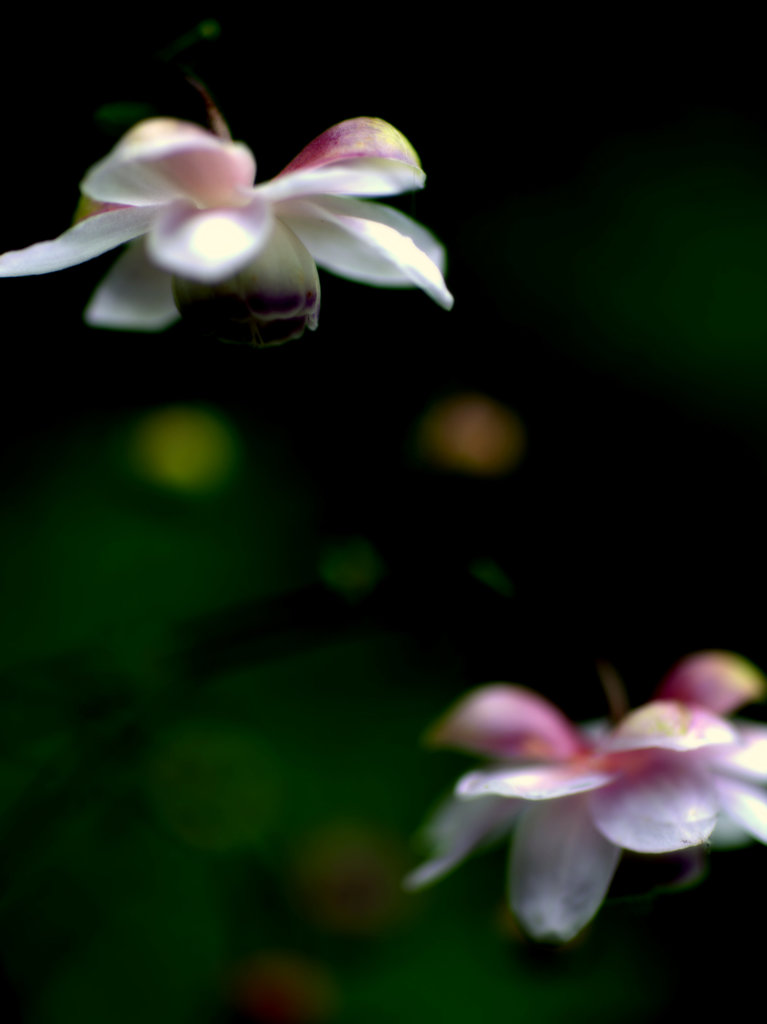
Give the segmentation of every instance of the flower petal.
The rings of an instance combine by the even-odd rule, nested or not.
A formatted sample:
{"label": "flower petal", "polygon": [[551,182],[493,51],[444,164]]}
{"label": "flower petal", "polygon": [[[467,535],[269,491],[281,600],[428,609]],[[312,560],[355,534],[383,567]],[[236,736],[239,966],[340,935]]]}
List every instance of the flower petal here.
{"label": "flower petal", "polygon": [[199,210],[189,203],[179,201],[168,206],[154,224],[148,238],[148,253],[151,260],[168,272],[190,280],[213,284],[221,282],[235,274],[265,248],[274,223],[268,205],[254,199],[247,207]]}
{"label": "flower petal", "polygon": [[275,179],[259,187],[274,201],[311,195],[333,194],[362,195],[390,195],[422,187],[425,179],[417,153],[407,139],[390,124],[378,118],[355,118],[340,123],[325,131],[301,151]]}
{"label": "flower petal", "polygon": [[93,215],[78,222],[55,239],[34,244],[22,250],[12,251],[0,255],[0,277],[11,277],[44,274],[81,264],[145,233],[149,228],[157,214],[157,208],[147,206],[142,208],[120,208]]}
{"label": "flower petal", "polygon": [[84,318],[89,325],[104,328],[145,331],[160,331],[169,326],[180,317],[173,299],[170,275],[154,266],[146,257],[145,247],[143,241],[136,241],[125,249],[94,293],[85,311]]}
{"label": "flower petal", "polygon": [[382,119],[369,117],[359,117],[346,120],[335,125],[323,132],[305,147],[283,170],[279,176],[299,170],[324,166],[335,162],[366,158],[387,158],[420,169],[420,159],[410,142],[393,126]]}
{"label": "flower petal", "polygon": [[355,271],[365,283],[394,286],[407,284],[397,266],[389,260],[382,260],[375,250],[368,248],[355,255],[348,252],[349,244],[348,231],[333,222],[336,216],[373,220],[385,224],[411,239],[444,274],[446,263],[445,248],[427,228],[398,210],[376,202],[345,197],[315,197],[312,201],[280,202],[277,213],[284,222],[300,224],[302,232],[312,239],[312,244],[323,252],[327,249],[328,269],[336,269],[331,262],[340,260],[350,265],[343,272],[344,276],[354,276]]}
{"label": "flower petal", "polygon": [[591,920],[603,902],[618,863],[620,850],[597,831],[590,820],[586,798],[577,796],[549,804],[538,804],[531,807],[520,817],[512,847],[510,875],[510,896],[512,909],[524,929],[535,939],[562,942],[570,940]]}
{"label": "flower petal", "polygon": [[246,145],[224,140],[197,125],[169,118],[153,118],[139,123],[122,138],[108,155],[87,172],[81,184],[82,192],[95,200],[139,206],[169,202],[179,198],[191,199],[205,206],[227,205],[235,201],[242,189],[252,187],[255,176],[255,159]]}
{"label": "flower petal", "polygon": [[763,699],[767,690],[767,681],[761,671],[748,660],[731,652],[714,650],[698,652],[683,659],[665,676],[658,690],[658,696],[663,699],[702,705],[719,714],[727,714],[745,704]]}
{"label": "flower petal", "polygon": [[611,785],[597,790],[589,797],[594,823],[606,838],[617,845],[638,852],[653,853],[670,851],[696,845],[706,841],[713,830],[719,805],[713,782],[707,773],[689,759],[678,755],[659,755]]}
{"label": "flower petal", "polygon": [[450,799],[441,806],[424,830],[425,840],[434,850],[434,856],[407,876],[402,885],[409,889],[418,889],[443,877],[480,845],[497,837],[510,829],[513,820],[524,805],[521,801],[489,797],[483,800],[467,802]]}
{"label": "flower petal", "polygon": [[379,286],[416,286],[421,288],[443,308],[450,309],[454,301],[443,280],[444,250],[434,237],[421,225],[395,210],[374,203],[345,198],[328,197],[309,201],[280,204],[276,212],[294,231],[307,247],[319,265],[349,279]]}
{"label": "flower petal", "polygon": [[615,779],[615,774],[593,767],[588,759],[581,763],[518,769],[502,768],[481,769],[469,773],[461,778],[456,787],[456,796],[465,799],[472,799],[490,794],[506,797],[516,797],[526,800],[547,800],[595,789],[606,785]]}
{"label": "flower petal", "polygon": [[615,751],[654,748],[682,751],[723,744],[738,743],[737,730],[728,722],[702,707],[669,700],[657,700],[643,706],[627,715],[601,745],[603,750]]}
{"label": "flower petal", "polygon": [[427,735],[427,740],[431,745],[457,748],[506,759],[519,758],[527,760],[566,760],[582,752],[585,748],[575,728],[555,705],[524,687],[500,683],[481,687],[464,696],[440,719]]}
{"label": "flower petal", "polygon": [[727,815],[760,842],[767,844],[767,794],[764,790],[730,779],[716,778],[716,788],[723,808]]}
{"label": "flower petal", "polygon": [[755,779],[767,780],[767,726],[756,723],[735,720],[738,739],[737,745],[712,752],[712,757],[718,767],[729,774]]}
{"label": "flower petal", "polygon": [[257,186],[253,191],[271,202],[280,202],[293,199],[331,195],[388,196],[422,188],[425,183],[425,176],[422,170],[383,159],[363,159],[355,161],[344,161],[325,167],[290,172]]}

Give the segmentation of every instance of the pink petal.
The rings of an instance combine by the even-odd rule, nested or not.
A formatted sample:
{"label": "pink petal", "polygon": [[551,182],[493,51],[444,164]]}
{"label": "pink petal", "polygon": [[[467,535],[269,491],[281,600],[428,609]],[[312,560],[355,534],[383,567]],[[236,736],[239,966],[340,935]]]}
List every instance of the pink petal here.
{"label": "pink petal", "polygon": [[767,681],[761,671],[748,660],[730,652],[713,650],[693,654],[681,660],[668,674],[662,682],[658,690],[659,697],[703,706],[719,714],[727,714],[745,704],[764,699],[767,688]]}
{"label": "pink petal", "polygon": [[590,820],[586,798],[579,796],[551,803],[538,804],[527,809],[518,822],[512,848],[510,879],[511,906],[522,926],[534,939],[561,942],[569,941],[591,920],[604,900],[618,862],[620,850],[597,831]]}
{"label": "pink petal", "polygon": [[639,852],[652,853],[672,851],[705,842],[713,830],[719,805],[711,777],[697,764],[684,756],[660,754],[651,760],[646,760],[620,780],[591,794],[589,798],[594,823],[606,838],[617,845]]}
{"label": "pink petal", "polygon": [[747,778],[767,780],[767,726],[756,723],[735,720],[737,732],[737,744],[712,753],[712,757],[718,767],[729,773]]}
{"label": "pink petal", "polygon": [[656,700],[639,708],[626,716],[600,746],[604,750],[613,751],[655,748],[681,751],[737,742],[738,738],[737,730],[728,722],[702,707],[666,700]]}
{"label": "pink petal", "polygon": [[141,208],[120,208],[96,214],[78,222],[54,240],[37,243],[21,250],[6,252],[0,256],[0,277],[11,277],[43,274],[78,265],[143,234],[148,230],[157,214],[157,208],[146,206]]}
{"label": "pink petal", "polygon": [[432,745],[462,749],[507,759],[520,758],[527,760],[567,760],[584,751],[584,746],[575,728],[553,704],[524,687],[501,683],[481,687],[467,694],[444,715],[428,733],[427,740]]}
{"label": "pink petal", "polygon": [[420,888],[441,878],[466,858],[474,849],[509,830],[514,819],[524,805],[521,801],[490,797],[486,799],[467,802],[451,799],[445,802],[425,828],[425,840],[434,850],[434,856],[407,876],[403,883],[408,890]]}
{"label": "pink petal", "polygon": [[718,777],[715,782],[723,810],[739,825],[760,842],[767,844],[767,793],[763,790],[739,781]]}
{"label": "pink petal", "polygon": [[517,769],[501,767],[474,771],[462,777],[456,787],[456,795],[464,799],[471,799],[492,794],[505,797],[515,797],[526,800],[545,800],[558,798],[602,787],[614,780],[615,774],[593,766],[589,758],[580,763]]}
{"label": "pink petal", "polygon": [[81,184],[82,192],[95,200],[139,206],[169,202],[175,199],[186,198],[204,206],[228,205],[238,201],[241,190],[252,187],[255,176],[255,159],[245,144],[226,141],[194,124],[167,118],[154,118],[139,123],[125,135],[109,154],[89,170]]}
{"label": "pink petal", "polygon": [[157,220],[148,237],[148,252],[150,259],[163,269],[179,277],[210,284],[222,282],[242,269],[265,248],[274,223],[268,206],[254,199],[247,207],[200,210],[189,204],[180,201],[169,206]]}
{"label": "pink petal", "polygon": [[281,174],[309,167],[322,166],[340,160],[358,159],[367,157],[392,159],[420,168],[420,161],[416,152],[408,140],[393,126],[382,119],[370,117],[359,117],[340,122],[323,132],[305,147],[284,169]]}
{"label": "pink petal", "polygon": [[169,326],[180,317],[173,299],[170,275],[156,267],[147,259],[143,242],[138,240],[125,249],[94,293],[85,311],[85,320],[90,326],[114,329],[149,331],[160,331]]}

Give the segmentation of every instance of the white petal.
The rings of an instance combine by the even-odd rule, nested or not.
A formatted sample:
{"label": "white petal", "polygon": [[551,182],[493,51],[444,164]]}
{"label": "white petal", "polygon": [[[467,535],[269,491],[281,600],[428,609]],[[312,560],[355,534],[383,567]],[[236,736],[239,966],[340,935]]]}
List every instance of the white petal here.
{"label": "white petal", "polygon": [[713,830],[719,805],[712,778],[700,767],[683,754],[660,756],[652,762],[648,761],[610,786],[598,790],[589,796],[594,823],[607,839],[624,848],[643,853],[666,852],[700,844],[706,841]]}
{"label": "white petal", "polygon": [[591,920],[603,902],[616,868],[620,854],[620,849],[602,836],[593,826],[584,797],[577,796],[555,802],[533,805],[520,817],[512,847],[510,878],[510,896],[512,909],[526,931],[535,939],[562,942],[570,940]]}
{"label": "white petal", "polygon": [[431,233],[421,225],[395,210],[373,203],[350,199],[330,197],[308,201],[279,204],[276,215],[290,226],[307,247],[319,265],[349,279],[380,286],[418,286],[446,309],[450,309],[454,301],[443,280],[444,249]]}
{"label": "white petal", "polygon": [[434,856],[408,875],[402,884],[409,889],[417,889],[440,879],[466,858],[475,848],[509,830],[514,819],[523,805],[521,801],[515,801],[499,798],[489,797],[483,800],[468,802],[459,801],[451,798],[440,807],[424,831],[426,842],[434,849]]}
{"label": "white petal", "polygon": [[90,326],[117,329],[151,331],[162,331],[180,317],[173,300],[170,275],[156,267],[147,259],[143,241],[137,241],[126,248],[94,293],[85,311],[85,320]]}
{"label": "white petal", "polygon": [[716,785],[723,809],[734,821],[760,842],[767,843],[767,793],[762,789],[731,779],[717,778]]}
{"label": "white petal", "polygon": [[150,227],[158,212],[158,208],[147,206],[140,208],[127,207],[96,214],[75,224],[56,239],[34,244],[22,250],[6,252],[0,256],[0,277],[36,275],[60,270],[83,263],[145,233]]}
{"label": "white petal", "polygon": [[199,210],[187,203],[179,202],[170,205],[155,223],[148,237],[148,252],[150,259],[160,267],[175,275],[203,283],[213,284],[221,282],[235,274],[264,249],[274,224],[269,208],[258,200],[245,207]]}
{"label": "white petal", "polygon": [[581,765],[560,765],[536,767],[520,769],[500,767],[470,772],[459,780],[455,794],[462,799],[472,799],[493,794],[506,797],[516,797],[526,800],[548,800],[599,788],[611,782],[615,776],[611,773],[596,769],[585,763]]}
{"label": "white petal", "polygon": [[718,767],[729,773],[748,778],[767,780],[767,726],[756,723],[734,720],[737,733],[737,744],[723,749],[712,751],[711,756]]}
{"label": "white petal", "polygon": [[285,172],[270,181],[257,186],[253,191],[271,202],[330,195],[365,196],[379,196],[394,195],[422,188],[425,182],[425,174],[419,167],[381,158],[360,158],[355,160],[341,161],[330,165]]}
{"label": "white petal", "polygon": [[240,190],[252,186],[255,176],[255,161],[251,152],[244,144],[223,140],[197,125],[167,118],[154,118],[139,123],[125,135],[109,154],[88,171],[81,184],[82,192],[96,200],[137,206],[169,202],[179,198],[191,199],[205,206],[227,205],[235,198]]}
{"label": "white petal", "polygon": [[626,716],[600,746],[607,751],[636,750],[653,748],[680,751],[690,751],[702,748],[736,743],[738,739],[737,731],[733,725],[704,707],[668,700],[656,700],[637,709]]}

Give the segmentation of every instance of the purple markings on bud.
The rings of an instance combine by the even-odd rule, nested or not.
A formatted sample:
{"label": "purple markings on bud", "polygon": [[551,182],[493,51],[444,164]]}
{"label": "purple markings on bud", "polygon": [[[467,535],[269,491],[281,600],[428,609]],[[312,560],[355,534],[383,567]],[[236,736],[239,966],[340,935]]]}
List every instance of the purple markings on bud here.
{"label": "purple markings on bud", "polygon": [[315,330],[318,322],[320,301],[320,287],[316,264],[305,247],[291,230],[277,220],[266,248],[239,273],[221,283],[210,285],[177,277],[173,279],[174,301],[187,322],[203,333],[216,336],[222,340],[259,346],[277,345],[301,337],[306,329]]}

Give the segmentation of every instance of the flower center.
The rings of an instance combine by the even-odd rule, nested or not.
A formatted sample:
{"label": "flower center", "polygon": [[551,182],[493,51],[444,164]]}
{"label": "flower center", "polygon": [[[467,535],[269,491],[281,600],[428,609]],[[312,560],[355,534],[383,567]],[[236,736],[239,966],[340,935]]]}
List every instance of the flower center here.
{"label": "flower center", "polygon": [[208,213],[205,217],[198,220],[190,241],[190,247],[193,253],[210,262],[229,259],[232,253],[239,251],[246,252],[252,245],[251,235],[246,228],[223,213],[219,215]]}

